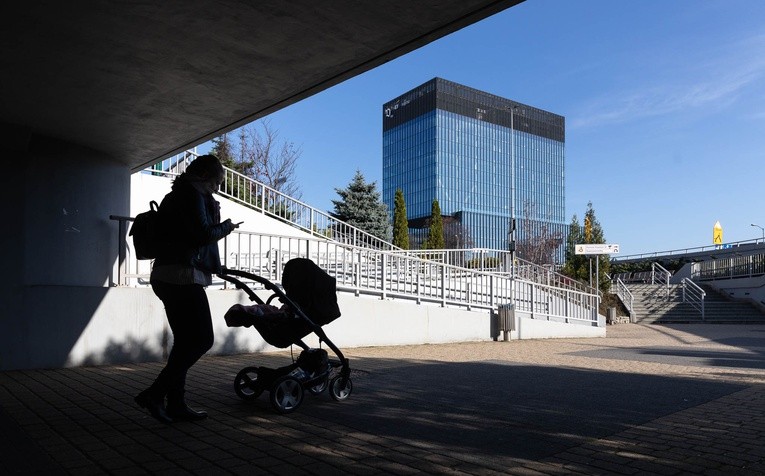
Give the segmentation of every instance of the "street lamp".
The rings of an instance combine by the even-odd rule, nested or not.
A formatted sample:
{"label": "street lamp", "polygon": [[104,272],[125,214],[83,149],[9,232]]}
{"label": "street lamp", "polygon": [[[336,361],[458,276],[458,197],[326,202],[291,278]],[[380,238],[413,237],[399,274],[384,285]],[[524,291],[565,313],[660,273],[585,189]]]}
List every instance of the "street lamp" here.
{"label": "street lamp", "polygon": [[510,108],[510,119],[511,141],[511,207],[510,211],[511,219],[511,226],[510,231],[512,240],[510,244],[511,258],[514,254],[515,244],[515,218],[516,196],[515,157],[515,147],[514,116],[514,111],[518,109],[518,105],[515,105]]}
{"label": "street lamp", "polygon": [[[510,285],[510,298],[513,310],[515,306],[515,238],[516,218],[515,214],[516,202],[515,192],[516,188],[515,163],[515,143],[514,120],[514,111],[519,108],[516,104],[510,108],[511,155],[511,202],[509,232],[509,243],[510,265],[511,274]],[[507,333],[504,338],[507,340]]]}
{"label": "street lamp", "polygon": [[750,226],[759,228],[760,229],[762,233],[762,238],[764,242],[765,240],[765,228],[759,225],[752,223]]}

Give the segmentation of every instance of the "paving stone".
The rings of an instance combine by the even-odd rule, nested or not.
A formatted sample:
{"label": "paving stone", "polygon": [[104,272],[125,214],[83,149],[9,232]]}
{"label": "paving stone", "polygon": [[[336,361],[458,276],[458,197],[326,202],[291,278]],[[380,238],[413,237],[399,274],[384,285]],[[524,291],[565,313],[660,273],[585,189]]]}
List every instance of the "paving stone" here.
{"label": "paving stone", "polygon": [[483,475],[504,474],[544,475],[583,474],[765,474],[765,373],[751,355],[761,355],[765,325],[688,326],[651,326],[624,324],[609,327],[605,338],[460,343],[437,345],[344,349],[354,368],[354,394],[344,403],[308,396],[296,413],[276,415],[265,397],[246,403],[234,394],[231,383],[238,370],[255,362],[274,368],[292,361],[289,352],[232,356],[205,356],[194,366],[187,381],[190,404],[210,412],[207,421],[161,425],[133,403],[133,396],[150,384],[163,365],[158,363],[0,372],[0,474],[356,474],[361,475],[422,473]]}

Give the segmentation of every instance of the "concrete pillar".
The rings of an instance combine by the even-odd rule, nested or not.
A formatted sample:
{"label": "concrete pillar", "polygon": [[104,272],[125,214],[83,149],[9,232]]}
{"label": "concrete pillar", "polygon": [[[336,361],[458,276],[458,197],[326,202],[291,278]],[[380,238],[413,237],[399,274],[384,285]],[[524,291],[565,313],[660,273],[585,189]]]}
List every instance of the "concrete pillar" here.
{"label": "concrete pillar", "polygon": [[66,365],[70,352],[108,291],[117,253],[117,223],[109,220],[109,214],[129,214],[130,171],[127,166],[104,154],[67,143],[28,134],[25,140],[0,145],[0,154],[6,167],[0,178],[0,205],[4,219],[1,242],[4,262],[0,292],[0,369],[23,368]]}

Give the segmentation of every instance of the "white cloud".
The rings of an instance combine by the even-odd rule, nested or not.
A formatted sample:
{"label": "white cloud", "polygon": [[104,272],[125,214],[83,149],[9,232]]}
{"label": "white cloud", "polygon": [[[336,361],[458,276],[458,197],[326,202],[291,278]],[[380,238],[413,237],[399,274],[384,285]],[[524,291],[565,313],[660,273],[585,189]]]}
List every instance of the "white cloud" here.
{"label": "white cloud", "polygon": [[722,46],[715,51],[698,52],[705,56],[689,57],[683,62],[675,62],[673,67],[663,70],[647,65],[641,66],[646,70],[656,69],[662,73],[661,77],[655,76],[652,83],[630,85],[628,90],[620,90],[594,98],[578,109],[579,114],[569,116],[568,127],[572,129],[592,127],[615,122],[626,122],[642,118],[665,115],[688,110],[709,107],[721,109],[737,100],[745,89],[765,80],[765,35],[758,35]]}

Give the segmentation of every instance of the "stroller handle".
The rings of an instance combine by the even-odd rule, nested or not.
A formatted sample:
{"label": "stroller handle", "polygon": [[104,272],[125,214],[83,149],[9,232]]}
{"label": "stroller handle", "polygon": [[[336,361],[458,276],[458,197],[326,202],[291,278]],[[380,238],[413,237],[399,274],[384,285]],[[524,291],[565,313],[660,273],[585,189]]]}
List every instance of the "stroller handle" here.
{"label": "stroller handle", "polygon": [[265,288],[271,291],[281,292],[278,286],[273,283],[265,278],[254,274],[239,270],[231,269],[227,268],[223,268],[221,272],[217,275],[225,280],[227,276],[234,276],[252,280],[257,282],[265,286]]}

